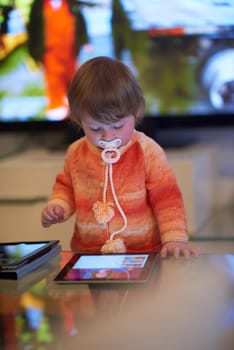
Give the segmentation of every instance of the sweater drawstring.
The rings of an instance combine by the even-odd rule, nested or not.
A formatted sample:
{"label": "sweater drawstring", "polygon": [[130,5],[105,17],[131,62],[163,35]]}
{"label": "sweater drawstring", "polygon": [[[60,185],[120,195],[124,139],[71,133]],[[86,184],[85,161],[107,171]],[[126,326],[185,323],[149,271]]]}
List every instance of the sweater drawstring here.
{"label": "sweater drawstring", "polygon": [[121,139],[116,139],[110,142],[102,140],[98,143],[103,149],[101,156],[106,165],[105,172],[105,177],[102,202],[98,201],[93,204],[93,209],[97,222],[104,225],[110,221],[114,215],[113,203],[107,202],[107,191],[108,183],[110,182],[111,191],[113,196],[114,202],[123,220],[123,226],[119,230],[112,232],[110,236],[110,240],[113,240],[115,235],[121,233],[126,229],[127,225],[127,219],[125,214],[118,200],[115,190],[113,179],[113,169],[112,164],[116,163],[120,158],[121,154],[118,148],[121,144]]}

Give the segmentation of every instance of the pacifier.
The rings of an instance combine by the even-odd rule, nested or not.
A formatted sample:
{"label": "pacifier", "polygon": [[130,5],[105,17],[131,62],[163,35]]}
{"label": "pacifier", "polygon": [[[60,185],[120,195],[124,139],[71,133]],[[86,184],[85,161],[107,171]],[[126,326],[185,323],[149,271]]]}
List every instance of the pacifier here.
{"label": "pacifier", "polygon": [[119,148],[122,142],[120,138],[117,138],[110,141],[102,140],[99,141],[98,144],[103,150],[101,154],[103,161],[109,164],[112,164],[116,162],[120,159],[121,154],[118,148]]}

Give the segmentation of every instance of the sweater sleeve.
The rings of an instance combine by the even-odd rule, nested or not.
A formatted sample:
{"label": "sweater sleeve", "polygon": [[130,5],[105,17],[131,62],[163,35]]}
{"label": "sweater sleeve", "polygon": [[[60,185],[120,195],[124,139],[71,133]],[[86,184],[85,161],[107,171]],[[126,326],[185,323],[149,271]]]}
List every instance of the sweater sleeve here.
{"label": "sweater sleeve", "polygon": [[69,218],[75,211],[75,204],[74,193],[71,175],[70,169],[71,165],[71,161],[73,156],[74,151],[74,147],[73,145],[68,148],[68,150],[66,156],[65,155],[64,166],[63,171],[59,173],[56,177],[55,184],[54,182],[52,193],[49,199],[48,204],[52,204],[53,203],[58,204],[64,208],[65,212],[65,219]]}
{"label": "sweater sleeve", "polygon": [[181,192],[178,186],[175,175],[167,160],[166,155],[162,148],[152,139],[146,139],[145,151],[146,183],[146,187],[149,195],[149,199],[157,221],[162,243],[175,240],[180,240],[187,241],[188,239],[186,215]]}

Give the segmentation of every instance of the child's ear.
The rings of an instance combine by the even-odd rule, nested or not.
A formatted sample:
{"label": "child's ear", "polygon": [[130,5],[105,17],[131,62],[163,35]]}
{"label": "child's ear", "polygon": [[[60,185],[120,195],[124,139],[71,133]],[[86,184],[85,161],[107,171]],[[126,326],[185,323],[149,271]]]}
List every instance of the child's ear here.
{"label": "child's ear", "polygon": [[81,121],[77,121],[73,119],[71,119],[72,126],[79,132],[82,132],[83,128],[82,125],[82,121],[80,120]]}
{"label": "child's ear", "polygon": [[139,126],[143,118],[141,109],[139,110],[138,111],[135,116],[135,126]]}

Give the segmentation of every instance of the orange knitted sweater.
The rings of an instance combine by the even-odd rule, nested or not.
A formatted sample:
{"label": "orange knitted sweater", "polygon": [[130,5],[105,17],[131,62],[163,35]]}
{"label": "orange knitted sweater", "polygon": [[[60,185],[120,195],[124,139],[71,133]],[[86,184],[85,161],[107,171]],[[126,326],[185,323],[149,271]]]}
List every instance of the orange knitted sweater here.
{"label": "orange knitted sweater", "polygon": [[[156,142],[141,132],[135,131],[131,141],[126,145],[120,148],[121,156],[117,163],[113,164],[113,181],[118,199],[127,219],[127,226],[123,232],[117,234],[115,238],[122,237],[128,252],[148,252],[158,250],[163,243],[172,240],[188,240],[185,213],[181,193],[176,182],[175,176],[167,161],[164,151]],[[107,200],[112,206],[114,210],[114,217],[106,224],[99,224],[96,220],[92,207],[96,201],[102,201],[106,165],[101,158],[101,150],[91,144],[85,136],[69,146],[65,159],[63,171],[57,176],[49,202],[59,204],[64,208],[66,219],[75,213],[76,217],[73,235],[71,241],[71,250],[76,251],[99,251],[112,232],[117,231],[123,226],[123,218],[115,204],[110,186],[107,189]]]}

